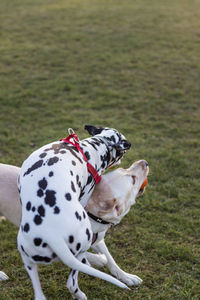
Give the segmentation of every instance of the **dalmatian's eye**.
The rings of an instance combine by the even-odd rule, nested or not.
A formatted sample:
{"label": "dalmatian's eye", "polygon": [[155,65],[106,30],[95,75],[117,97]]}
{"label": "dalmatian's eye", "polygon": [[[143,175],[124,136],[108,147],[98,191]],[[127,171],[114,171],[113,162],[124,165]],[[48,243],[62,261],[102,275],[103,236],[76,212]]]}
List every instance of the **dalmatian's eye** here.
{"label": "dalmatian's eye", "polygon": [[136,176],[133,175],[132,178],[133,184],[135,184],[136,180]]}

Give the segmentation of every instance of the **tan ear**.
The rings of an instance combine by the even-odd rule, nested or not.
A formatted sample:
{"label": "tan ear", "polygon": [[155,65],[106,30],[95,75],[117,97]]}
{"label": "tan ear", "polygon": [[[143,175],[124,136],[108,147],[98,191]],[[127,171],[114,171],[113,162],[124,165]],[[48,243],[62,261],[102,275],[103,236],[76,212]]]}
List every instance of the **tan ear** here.
{"label": "tan ear", "polygon": [[117,199],[115,199],[110,185],[102,178],[102,179],[98,185],[96,186],[94,191],[91,197],[88,202],[87,207],[86,205],[86,210],[92,213],[93,213],[97,216],[101,216],[106,213],[110,212],[113,210],[117,203]]}
{"label": "tan ear", "polygon": [[103,203],[101,204],[103,204],[98,213],[98,215],[102,217],[104,215],[111,212],[115,209],[117,203],[117,199],[115,198],[114,198],[110,200],[107,199],[107,200],[104,199]]}

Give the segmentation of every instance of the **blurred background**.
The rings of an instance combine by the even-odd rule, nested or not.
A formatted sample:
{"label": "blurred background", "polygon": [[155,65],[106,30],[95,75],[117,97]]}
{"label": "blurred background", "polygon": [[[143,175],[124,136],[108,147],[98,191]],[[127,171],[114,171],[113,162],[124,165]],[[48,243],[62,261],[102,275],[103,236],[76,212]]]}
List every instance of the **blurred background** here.
{"label": "blurred background", "polygon": [[[88,136],[83,124],[99,125],[115,128],[125,135],[132,144],[132,148],[127,152],[122,161],[122,167],[127,167],[136,159],[145,159],[149,162],[150,170],[149,182],[144,195],[130,212],[120,225],[110,231],[106,240],[111,252],[119,265],[128,272],[136,274],[144,280],[143,285],[130,291],[121,290],[105,282],[84,275],[80,275],[80,285],[86,292],[89,299],[139,299],[163,299],[194,300],[199,299],[199,244],[200,206],[199,202],[200,186],[200,121],[200,0],[126,0],[122,1],[114,0],[44,0],[0,0],[0,162],[20,166],[30,153],[41,146],[66,136],[68,127],[72,127],[82,140]],[[32,288],[16,248],[16,239],[17,229],[6,220],[0,223],[1,251],[0,270],[4,270],[10,277],[10,281],[1,283],[0,299],[33,299]],[[48,299],[66,299],[70,297],[65,285],[68,269],[60,263],[47,267],[41,268],[41,281]]]}

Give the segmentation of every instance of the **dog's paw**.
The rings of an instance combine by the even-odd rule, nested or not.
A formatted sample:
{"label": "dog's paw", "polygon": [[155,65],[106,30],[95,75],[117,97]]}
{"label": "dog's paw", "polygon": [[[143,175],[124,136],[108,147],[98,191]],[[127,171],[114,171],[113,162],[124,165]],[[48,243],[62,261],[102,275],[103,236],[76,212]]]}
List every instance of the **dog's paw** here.
{"label": "dog's paw", "polygon": [[81,291],[79,289],[78,293],[77,293],[74,295],[72,295],[73,299],[76,300],[87,300],[87,296]]}
{"label": "dog's paw", "polygon": [[89,252],[88,251],[86,255],[88,260],[90,264],[100,268],[106,265],[107,263],[107,259],[105,255],[103,254],[94,254]]}
{"label": "dog's paw", "polygon": [[123,272],[125,273],[121,276],[120,280],[125,283],[129,286],[137,286],[141,284],[143,283],[141,282],[143,282],[141,278],[135,275],[134,275],[127,273]]}
{"label": "dog's paw", "polygon": [[0,279],[1,281],[6,280],[10,279],[9,278],[4,272],[0,271]]}
{"label": "dog's paw", "polygon": [[137,286],[143,283],[142,279],[135,275],[124,272],[124,271],[117,267],[113,267],[111,268],[110,269],[111,273],[121,281],[127,285],[130,286]]}

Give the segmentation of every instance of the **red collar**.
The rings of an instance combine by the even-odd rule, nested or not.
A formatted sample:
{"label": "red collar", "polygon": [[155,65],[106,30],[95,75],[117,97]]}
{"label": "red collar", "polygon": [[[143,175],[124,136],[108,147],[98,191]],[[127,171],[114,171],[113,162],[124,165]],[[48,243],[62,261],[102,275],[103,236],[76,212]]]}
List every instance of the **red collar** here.
{"label": "red collar", "polygon": [[[73,131],[71,128],[69,131],[69,133],[72,132],[67,138],[62,138],[60,141],[71,144],[78,149],[79,153],[80,151],[82,155],[84,159],[84,160],[87,164],[87,168],[89,173],[93,176],[94,179],[96,184],[100,182],[101,178],[101,177],[98,173],[96,169],[89,163],[84,153],[80,147],[80,145],[78,137]],[[71,141],[72,140],[74,141]]]}

